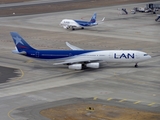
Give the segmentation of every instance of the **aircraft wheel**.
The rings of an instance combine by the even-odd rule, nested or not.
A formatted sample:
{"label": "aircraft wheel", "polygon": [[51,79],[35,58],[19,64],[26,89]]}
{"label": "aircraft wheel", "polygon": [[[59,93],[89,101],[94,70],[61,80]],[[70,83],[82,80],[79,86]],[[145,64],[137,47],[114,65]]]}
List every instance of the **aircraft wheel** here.
{"label": "aircraft wheel", "polygon": [[137,62],[135,65],[135,68],[139,67],[138,66]]}
{"label": "aircraft wheel", "polygon": [[82,64],[82,70],[87,69],[86,65],[84,64]]}
{"label": "aircraft wheel", "polygon": [[73,27],[72,30],[75,30]]}
{"label": "aircraft wheel", "polygon": [[80,28],[83,29],[84,29],[84,27]]}

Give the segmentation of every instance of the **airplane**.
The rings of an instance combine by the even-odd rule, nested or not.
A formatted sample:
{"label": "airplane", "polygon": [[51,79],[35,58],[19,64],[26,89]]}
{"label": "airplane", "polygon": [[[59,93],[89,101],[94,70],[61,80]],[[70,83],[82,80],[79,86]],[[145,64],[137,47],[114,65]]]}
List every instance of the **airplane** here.
{"label": "airplane", "polygon": [[160,8],[160,4],[149,3],[148,5],[147,3],[145,8],[147,9],[147,12],[153,12],[153,14],[156,14],[157,10],[158,12]]}
{"label": "airplane", "polygon": [[[96,21],[97,14],[95,12],[90,21],[75,20],[69,19],[64,19],[60,22],[60,26],[61,26],[65,29],[69,29],[72,28],[70,29],[75,30],[75,28],[79,28],[84,29],[84,27],[90,27],[98,25],[98,23]],[[102,20],[102,23],[105,19],[105,16]]]}
{"label": "airplane", "polygon": [[52,65],[68,65],[69,70],[70,69],[77,70],[81,70],[85,68],[98,68],[100,67],[100,63],[104,62],[111,63],[135,63],[135,67],[138,67],[138,63],[144,61],[145,61],[151,58],[151,56],[146,53],[141,51],[131,50],[85,50],[70,44],[67,41],[66,44],[71,50],[38,50],[32,47],[16,32],[10,32],[10,33],[15,44],[15,50],[11,51],[14,53],[28,57],[39,60],[43,60],[50,61],[54,64]]}

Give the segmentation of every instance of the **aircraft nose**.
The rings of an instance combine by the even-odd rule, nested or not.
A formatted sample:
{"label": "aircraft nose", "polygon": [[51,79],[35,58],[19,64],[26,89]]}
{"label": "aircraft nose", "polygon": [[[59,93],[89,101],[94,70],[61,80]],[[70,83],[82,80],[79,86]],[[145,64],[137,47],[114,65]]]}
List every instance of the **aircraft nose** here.
{"label": "aircraft nose", "polygon": [[61,21],[59,25],[62,25],[63,23],[63,21]]}

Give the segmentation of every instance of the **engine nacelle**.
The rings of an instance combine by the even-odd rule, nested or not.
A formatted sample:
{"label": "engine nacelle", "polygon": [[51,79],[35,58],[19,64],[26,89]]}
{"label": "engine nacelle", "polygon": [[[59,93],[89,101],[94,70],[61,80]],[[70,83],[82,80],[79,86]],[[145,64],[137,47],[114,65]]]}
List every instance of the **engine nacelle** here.
{"label": "engine nacelle", "polygon": [[86,67],[93,68],[99,68],[100,66],[100,64],[98,63],[90,63],[86,64]]}
{"label": "engine nacelle", "polygon": [[64,29],[68,29],[68,26],[63,26]]}
{"label": "engine nacelle", "polygon": [[77,70],[81,70],[82,68],[82,64],[71,64],[73,65],[69,65],[68,68],[70,69]]}

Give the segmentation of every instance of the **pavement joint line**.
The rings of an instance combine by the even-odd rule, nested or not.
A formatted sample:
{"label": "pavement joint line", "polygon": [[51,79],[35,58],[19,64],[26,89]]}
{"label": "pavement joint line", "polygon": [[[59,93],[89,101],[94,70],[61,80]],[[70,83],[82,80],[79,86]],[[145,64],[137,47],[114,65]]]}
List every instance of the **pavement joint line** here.
{"label": "pavement joint line", "polygon": [[148,104],[148,106],[151,106],[157,103],[151,102],[153,103]]}
{"label": "pavement joint line", "polygon": [[112,99],[112,98],[108,98],[107,101],[113,100]]}
{"label": "pavement joint line", "polygon": [[97,100],[97,97],[94,97],[93,100]]}
{"label": "pavement joint line", "polygon": [[137,104],[141,102],[142,101],[138,101],[134,102],[134,104]]}
{"label": "pavement joint line", "polygon": [[123,99],[118,102],[123,102],[127,100],[128,99]]}

